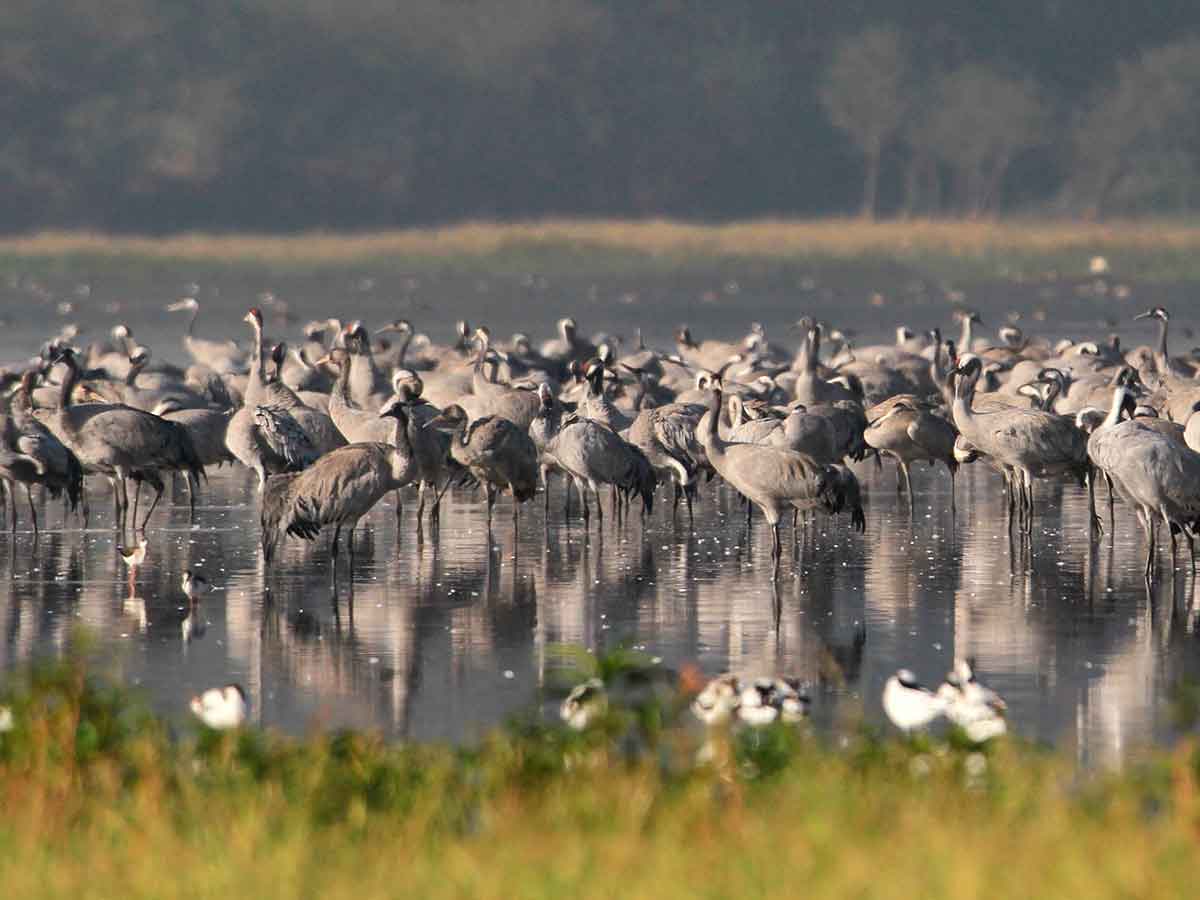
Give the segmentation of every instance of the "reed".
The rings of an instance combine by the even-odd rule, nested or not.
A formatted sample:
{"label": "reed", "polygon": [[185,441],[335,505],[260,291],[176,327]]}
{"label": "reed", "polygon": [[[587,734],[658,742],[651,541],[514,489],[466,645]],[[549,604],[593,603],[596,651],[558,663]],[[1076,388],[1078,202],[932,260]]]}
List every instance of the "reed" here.
{"label": "reed", "polygon": [[985,275],[1018,275],[1051,269],[1067,274],[1084,274],[1093,255],[1104,255],[1121,273],[1151,278],[1174,278],[1200,274],[1200,224],[1174,220],[1084,222],[1045,220],[919,220],[870,222],[854,219],[799,220],[775,219],[709,225],[659,219],[633,220],[550,219],[536,222],[468,222],[449,226],[351,234],[315,232],[287,235],[189,233],[165,237],[118,236],[85,232],[47,232],[0,239],[0,266],[51,261],[119,265],[198,263],[295,269],[376,265],[417,268],[538,265],[549,257],[584,268],[653,269],[709,265],[716,260],[747,259],[772,264],[869,261],[965,270]]}

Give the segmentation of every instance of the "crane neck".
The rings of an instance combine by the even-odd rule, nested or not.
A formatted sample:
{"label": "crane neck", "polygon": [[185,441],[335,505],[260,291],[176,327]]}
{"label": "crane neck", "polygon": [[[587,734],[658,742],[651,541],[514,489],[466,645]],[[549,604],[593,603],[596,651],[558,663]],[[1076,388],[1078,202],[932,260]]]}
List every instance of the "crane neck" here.
{"label": "crane neck", "polygon": [[79,379],[79,371],[77,362],[73,356],[67,356],[63,361],[67,371],[62,380],[59,405],[60,409],[64,411],[71,407],[73,391]]}
{"label": "crane neck", "polygon": [[186,336],[191,339],[194,335],[194,326],[199,314],[199,306],[197,305],[190,310],[186,332]]}
{"label": "crane neck", "polygon": [[250,377],[257,380],[258,385],[266,384],[265,363],[263,351],[263,331],[258,319],[251,317],[251,327],[254,334],[250,372]]}
{"label": "crane neck", "polygon": [[1156,360],[1164,375],[1168,370],[1168,322],[1166,318],[1159,318],[1159,337],[1157,354],[1159,358]]}
{"label": "crane neck", "polygon": [[725,452],[726,442],[720,437],[719,424],[723,403],[723,393],[719,390],[714,390],[709,405],[708,419],[706,427],[700,436],[707,453],[711,456],[723,456]]}
{"label": "crane neck", "polygon": [[965,353],[970,351],[972,346],[973,332],[973,319],[971,315],[963,315],[962,320],[959,344],[960,353]]}
{"label": "crane neck", "polygon": [[1125,399],[1128,391],[1124,385],[1120,385],[1114,390],[1112,404],[1108,413],[1100,427],[1111,427],[1120,422]]}
{"label": "crane neck", "polygon": [[961,374],[956,376],[955,381],[954,395],[952,403],[952,415],[956,425],[962,430],[962,423],[969,423],[974,421],[973,401],[975,390],[975,378],[965,380]]}
{"label": "crane neck", "polygon": [[1041,399],[1041,408],[1045,411],[1052,411],[1055,402],[1061,392],[1061,383],[1056,379],[1046,382],[1046,387]]}

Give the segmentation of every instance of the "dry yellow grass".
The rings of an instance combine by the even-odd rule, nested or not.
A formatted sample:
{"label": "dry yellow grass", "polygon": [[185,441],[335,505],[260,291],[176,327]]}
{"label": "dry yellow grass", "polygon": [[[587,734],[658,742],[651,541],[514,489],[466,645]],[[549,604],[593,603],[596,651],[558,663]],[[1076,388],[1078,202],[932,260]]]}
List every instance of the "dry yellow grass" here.
{"label": "dry yellow grass", "polygon": [[781,259],[796,257],[854,258],[872,256],[944,255],[970,257],[1002,253],[1043,256],[1067,252],[1188,253],[1200,250],[1200,225],[1171,221],[1128,221],[1097,223],[1030,220],[985,221],[929,220],[870,222],[852,219],[804,220],[759,220],[717,225],[693,224],[667,220],[587,220],[555,219],[524,223],[469,222],[440,228],[420,228],[364,233],[309,233],[282,235],[192,233],[166,237],[113,236],[99,233],[51,231],[0,240],[0,255],[34,258],[78,255],[188,261],[321,265],[344,265],[370,259],[393,257],[445,259],[488,256],[514,246],[595,248],[659,256],[745,256]]}

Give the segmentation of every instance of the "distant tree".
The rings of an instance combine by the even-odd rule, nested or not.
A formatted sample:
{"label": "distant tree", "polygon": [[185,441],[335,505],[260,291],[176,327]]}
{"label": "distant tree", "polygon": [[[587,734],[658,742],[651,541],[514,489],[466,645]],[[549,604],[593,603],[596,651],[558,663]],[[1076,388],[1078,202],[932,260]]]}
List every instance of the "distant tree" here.
{"label": "distant tree", "polygon": [[1200,39],[1188,38],[1149,51],[1119,65],[1116,83],[1099,92],[1077,121],[1072,133],[1073,171],[1067,186],[1069,201],[1088,217],[1102,216],[1114,206],[1135,209],[1147,207],[1189,206],[1198,185],[1197,162],[1200,157],[1200,123],[1195,115],[1200,102]]}
{"label": "distant tree", "polygon": [[1004,177],[1013,161],[1020,153],[1046,140],[1050,120],[1036,86],[1031,79],[1009,75],[989,65],[970,64],[958,68],[935,80],[923,118],[924,146],[954,172],[956,191],[963,213],[973,217],[994,211],[999,205]]}
{"label": "distant tree", "polygon": [[836,49],[820,90],[820,99],[833,125],[848,135],[865,157],[865,168],[861,215],[869,218],[875,216],[882,156],[886,146],[897,134],[907,115],[909,104],[908,94],[911,66],[908,41],[900,31],[891,27],[872,27],[842,42]]}

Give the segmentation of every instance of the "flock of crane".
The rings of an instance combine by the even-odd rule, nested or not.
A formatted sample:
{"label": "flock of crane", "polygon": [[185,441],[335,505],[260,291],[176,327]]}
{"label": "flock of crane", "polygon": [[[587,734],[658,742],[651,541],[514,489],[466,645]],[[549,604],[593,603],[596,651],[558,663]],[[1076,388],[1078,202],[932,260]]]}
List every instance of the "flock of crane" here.
{"label": "flock of crane", "polygon": [[[612,336],[583,337],[570,317],[559,321],[559,337],[536,348],[523,333],[496,343],[487,328],[457,322],[454,343],[439,347],[402,319],[370,331],[362,322],[312,321],[295,347],[268,339],[260,309],[246,313],[250,342],[204,340],[193,333],[200,304],[190,296],[166,308],[190,315],[183,346],[193,362],[185,369],[155,361],[124,324],[105,342],[77,349],[71,330],[50,340],[25,370],[7,375],[7,411],[0,426],[0,475],[16,530],[18,485],[26,494],[35,534],[39,527],[33,488],[58,496],[86,522],[90,512],[84,479],[100,475],[111,484],[116,528],[141,538],[171,476],[183,478],[193,507],[209,467],[238,462],[253,471],[259,487],[262,551],[268,564],[288,535],[312,541],[329,529],[334,591],[342,532],[353,561],[353,528],[384,497],[415,486],[419,500],[417,520],[437,532],[442,497],[453,486],[479,486],[486,498],[489,528],[498,496],[509,494],[513,516],[542,489],[547,519],[554,476],[561,478],[567,518],[575,488],[585,523],[604,515],[601,488],[611,490],[610,508],[620,522],[637,499],[642,517],[651,514],[658,486],[670,486],[675,517],[682,498],[689,518],[702,484],[717,476],[746,499],[747,521],[756,506],[772,528],[772,560],[779,571],[782,520],[790,511],[795,532],[803,515],[848,513],[856,530],[866,527],[859,482],[848,464],[872,455],[896,460],[899,486],[913,504],[910,465],[943,463],[953,480],[959,465],[979,461],[994,468],[1004,480],[1010,532],[1030,540],[1038,479],[1071,479],[1088,488],[1093,533],[1104,529],[1095,507],[1097,480],[1106,486],[1111,529],[1116,498],[1134,510],[1147,535],[1146,578],[1155,573],[1158,524],[1165,526],[1175,564],[1177,533],[1192,547],[1200,515],[1200,385],[1195,362],[1168,355],[1168,312],[1158,307],[1141,315],[1159,322],[1158,343],[1124,352],[1118,340],[1050,342],[1005,325],[991,341],[976,337],[979,315],[961,309],[958,342],[899,328],[894,345],[854,346],[843,333],[806,318],[797,321],[798,350],[784,349],[755,324],[741,341],[695,341],[685,326],[668,352],[637,346],[624,354]],[[140,510],[143,485],[154,492],[144,513]]]}

